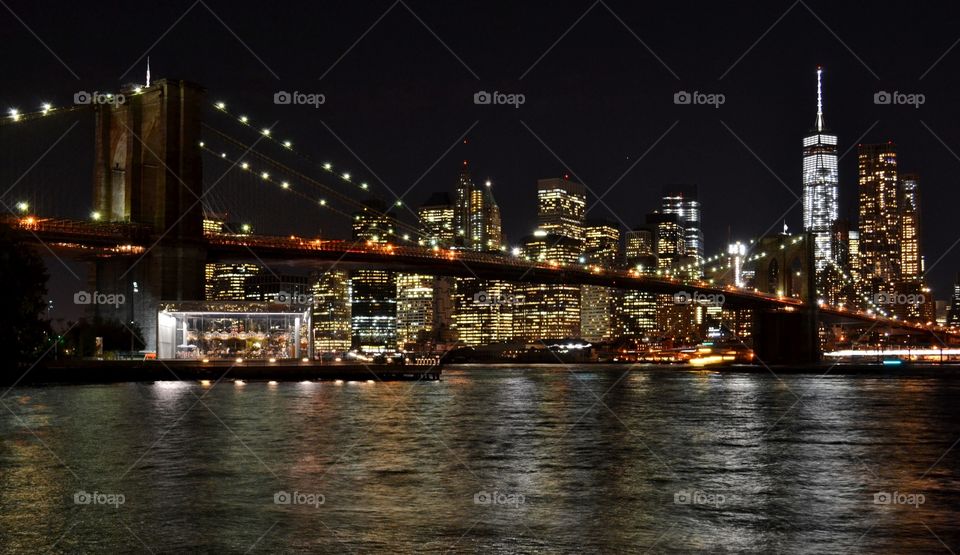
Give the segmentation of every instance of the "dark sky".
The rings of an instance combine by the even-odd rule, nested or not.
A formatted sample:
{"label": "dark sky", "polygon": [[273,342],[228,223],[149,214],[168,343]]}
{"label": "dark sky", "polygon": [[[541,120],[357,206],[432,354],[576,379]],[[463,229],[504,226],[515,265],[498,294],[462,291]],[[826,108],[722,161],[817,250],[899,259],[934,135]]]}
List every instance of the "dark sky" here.
{"label": "dark sky", "polygon": [[[800,229],[801,139],[815,121],[815,65],[825,65],[825,122],[839,136],[841,152],[854,148],[840,163],[841,213],[856,220],[856,142],[896,141],[903,170],[921,174],[924,251],[937,297],[944,298],[960,265],[960,249],[949,250],[960,236],[956,221],[960,140],[957,72],[960,66],[960,5],[949,2],[622,2],[356,2],[95,2],[54,7],[42,2],[10,0],[0,14],[6,61],[0,103],[29,111],[42,100],[64,105],[77,90],[115,90],[123,83],[143,80],[144,56],[149,51],[153,77],[184,78],[206,86],[210,101],[222,100],[265,125],[277,120],[276,135],[291,138],[302,151],[376,183],[373,173],[400,195],[420,179],[404,199],[415,206],[436,190],[453,190],[461,158],[470,157],[476,179],[492,178],[509,238],[519,238],[534,227],[535,180],[569,171],[589,186],[591,214],[633,225],[655,206],[663,183],[699,184],[708,252],[722,250],[729,234],[743,240],[779,225],[783,213],[792,230]],[[18,187],[46,179],[60,181],[76,192],[75,208],[82,212],[89,199],[93,126],[85,120]],[[4,181],[12,184],[73,120],[49,125],[43,140],[3,136]],[[321,108],[273,105],[273,93],[279,90],[323,93],[327,101]],[[678,90],[722,93],[727,100],[720,108],[673,104]],[[522,93],[527,101],[520,107],[473,104],[475,91]],[[873,96],[879,90],[924,94],[923,106],[874,105]],[[270,216],[256,216],[264,229],[285,225],[291,218],[273,209]],[[451,147],[471,126],[469,152]],[[319,226],[331,230],[343,224],[327,213]],[[592,201],[619,180],[604,199],[606,207]],[[230,121],[210,119],[230,131]]]}

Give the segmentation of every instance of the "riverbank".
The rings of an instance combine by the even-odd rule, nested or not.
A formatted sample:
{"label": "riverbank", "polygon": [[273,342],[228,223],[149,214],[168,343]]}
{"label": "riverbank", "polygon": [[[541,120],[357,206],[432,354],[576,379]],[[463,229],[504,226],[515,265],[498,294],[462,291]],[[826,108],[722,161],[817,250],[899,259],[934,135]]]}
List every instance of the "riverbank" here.
{"label": "riverbank", "polygon": [[24,375],[8,375],[0,378],[2,385],[75,384],[199,380],[250,380],[297,381],[310,380],[333,381],[363,381],[440,380],[441,365],[419,365],[336,363],[323,363],[316,361],[245,361],[213,360],[206,362],[191,360],[100,361],[84,360],[35,367]]}

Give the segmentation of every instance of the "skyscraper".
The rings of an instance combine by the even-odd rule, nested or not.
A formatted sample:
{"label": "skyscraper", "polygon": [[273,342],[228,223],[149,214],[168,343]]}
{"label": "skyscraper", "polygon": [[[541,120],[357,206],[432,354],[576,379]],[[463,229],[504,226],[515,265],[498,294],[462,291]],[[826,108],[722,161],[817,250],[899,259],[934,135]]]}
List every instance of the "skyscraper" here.
{"label": "skyscraper", "polygon": [[919,177],[914,174],[904,174],[899,181],[898,200],[900,219],[900,238],[899,242],[901,255],[900,265],[901,281],[919,283],[922,278],[923,271],[920,247],[920,204]]}
{"label": "skyscraper", "polygon": [[[468,346],[476,346],[509,340],[513,334],[514,295],[512,283],[496,280],[483,280],[475,278],[456,278],[454,286],[454,322],[458,339]],[[500,212],[492,191],[492,185],[488,180],[481,188],[473,184],[466,159],[461,168],[454,199],[454,228],[456,235],[454,239],[457,248],[483,252],[500,251],[503,247],[503,239]]]}
{"label": "skyscraper", "polygon": [[539,179],[537,186],[538,214],[538,228],[554,235],[567,237],[580,241],[584,241],[584,219],[586,203],[586,190],[584,185],[569,180],[567,176],[560,178]]}
{"label": "skyscraper", "polygon": [[898,174],[896,148],[892,141],[884,144],[860,144],[858,151],[859,183],[859,250],[861,279],[865,282],[865,294],[870,295],[891,291],[891,284],[900,280],[900,235],[898,197]]}
{"label": "skyscraper", "polygon": [[833,222],[838,218],[838,181],[837,136],[826,132],[823,114],[822,85],[822,67],[817,67],[817,111],[814,129],[803,140],[803,210],[804,230],[813,234],[815,266],[818,272],[834,261],[831,234]]}
{"label": "skyscraper", "polygon": [[[581,287],[581,336],[588,341],[597,342],[611,341],[614,337],[614,314],[616,307],[616,290],[608,287],[585,285]],[[598,265],[611,269],[616,267],[620,257],[620,229],[616,223],[597,219],[587,221],[584,228],[585,236],[583,259],[585,263]]]}
{"label": "skyscraper", "polygon": [[[368,269],[351,270],[350,291],[352,345],[355,349],[374,352],[391,351],[397,348],[397,330],[396,273],[391,271]],[[361,241],[384,242],[394,232],[393,216],[386,212],[385,204],[375,200],[369,200],[363,209],[354,214],[353,229],[355,240]]]}
{"label": "skyscraper", "polygon": [[665,214],[672,214],[676,215],[681,226],[684,230],[685,255],[692,258],[691,262],[697,266],[701,263],[704,255],[704,240],[701,225],[701,206],[696,185],[675,185],[664,186],[661,212]]}
{"label": "skyscraper", "polygon": [[468,162],[464,159],[455,193],[454,206],[454,216],[455,244],[461,248],[485,252],[499,251],[503,246],[503,241],[500,210],[493,197],[491,181],[486,181],[483,186],[475,186],[469,171]]}
{"label": "skyscraper", "polygon": [[311,276],[311,294],[313,298],[313,308],[312,317],[314,350],[317,354],[346,352],[351,348],[351,317],[349,272],[332,268],[326,271]]}

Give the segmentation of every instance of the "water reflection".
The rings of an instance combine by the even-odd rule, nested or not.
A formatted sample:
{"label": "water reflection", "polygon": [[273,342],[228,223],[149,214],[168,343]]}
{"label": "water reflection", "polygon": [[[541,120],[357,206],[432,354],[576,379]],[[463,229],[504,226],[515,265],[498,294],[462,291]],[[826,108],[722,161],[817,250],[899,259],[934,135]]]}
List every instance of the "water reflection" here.
{"label": "water reflection", "polygon": [[[960,450],[949,449],[960,436],[960,376],[889,377],[877,376],[781,376],[644,368],[626,374],[626,367],[463,368],[449,369],[440,383],[169,383],[16,389],[4,400],[0,421],[0,552],[144,551],[144,543],[155,551],[276,551],[503,552],[689,552],[695,550],[765,552],[946,552],[937,537],[954,550],[960,546],[958,468]],[[126,502],[115,508],[74,503],[75,492],[123,492]],[[891,503],[874,503],[875,494],[900,493]],[[916,492],[924,494],[924,503],[898,503]],[[291,503],[275,501],[284,492]]]}

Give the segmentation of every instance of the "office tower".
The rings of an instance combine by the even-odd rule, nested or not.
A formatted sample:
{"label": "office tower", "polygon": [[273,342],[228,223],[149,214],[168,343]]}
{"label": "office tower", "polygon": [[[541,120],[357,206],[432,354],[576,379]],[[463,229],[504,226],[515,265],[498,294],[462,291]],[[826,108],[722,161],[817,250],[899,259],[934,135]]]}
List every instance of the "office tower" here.
{"label": "office tower", "polygon": [[397,290],[396,294],[397,302],[397,333],[398,347],[405,350],[422,348],[433,341],[434,322],[434,277],[429,275],[401,273],[397,275],[396,282]]}
{"label": "office tower", "polygon": [[704,240],[701,225],[701,205],[698,199],[697,185],[666,185],[663,190],[661,213],[676,215],[681,226],[684,230],[684,247],[685,255],[692,258],[691,262],[698,268],[704,257]]}
{"label": "office tower", "polygon": [[655,212],[646,215],[646,226],[653,232],[654,252],[658,260],[658,269],[669,274],[678,269],[686,252],[685,231],[681,225],[677,215]]}
{"label": "office tower", "polygon": [[[616,308],[614,314],[614,328],[616,338],[637,341],[648,337],[656,331],[657,323],[657,296],[652,293],[636,290],[616,290]],[[655,249],[655,234],[653,230],[639,226],[625,233],[626,239],[624,265],[641,275],[651,275],[656,273],[658,265]]]}
{"label": "office tower", "polygon": [[[357,269],[351,271],[350,290],[352,348],[368,352],[383,352],[396,350],[397,345],[396,272],[380,270]],[[363,208],[354,215],[353,227],[354,241],[386,242],[393,233],[394,219],[391,214],[387,213],[385,205],[378,200],[368,200]]]}
{"label": "office tower", "polygon": [[747,248],[745,244],[739,241],[728,245],[728,266],[731,271],[727,274],[728,278],[725,282],[739,288],[745,287],[745,282],[743,274],[743,266],[746,258]]}
{"label": "office tower", "polygon": [[483,186],[476,186],[471,177],[468,166],[468,162],[464,159],[455,193],[454,206],[454,216],[455,242],[458,247],[474,251],[491,252],[502,250],[503,241],[500,210],[493,196],[491,181],[486,181]]}
{"label": "office tower", "polygon": [[313,303],[309,294],[310,285],[309,276],[286,275],[278,274],[268,268],[255,276],[251,276],[246,283],[246,301],[273,302],[295,306],[302,309]]}
{"label": "office tower", "polygon": [[206,263],[205,268],[205,299],[209,301],[241,301],[247,299],[248,287],[248,281],[260,274],[261,268],[258,264],[240,263]]}
{"label": "office tower", "polygon": [[[513,337],[514,292],[512,284],[498,280],[483,280],[475,278],[456,278],[453,287],[454,302],[453,319],[456,335],[464,345],[477,346],[506,341]],[[492,191],[492,184],[488,181],[481,187],[475,186],[470,175],[467,161],[463,161],[454,199],[454,242],[457,248],[482,252],[500,251],[504,248],[500,212]]]}
{"label": "office tower", "polygon": [[957,328],[960,327],[960,274],[957,275],[957,280],[954,284],[950,307],[947,314],[946,324],[951,327]]}
{"label": "office tower", "polygon": [[537,188],[538,214],[538,228],[550,234],[567,237],[580,241],[584,241],[584,219],[586,203],[586,190],[584,185],[569,180],[566,176],[560,178],[538,179]]}
{"label": "office tower", "polygon": [[[592,342],[606,342],[614,339],[614,315],[616,308],[617,295],[614,289],[600,286],[584,285],[581,289],[581,337]],[[620,257],[620,230],[616,223],[603,220],[588,220],[584,226],[585,236],[583,262],[587,264],[597,265],[605,269],[615,269]]]}
{"label": "office tower", "polygon": [[901,257],[900,263],[901,281],[918,283],[922,281],[923,271],[920,247],[920,206],[919,177],[914,174],[903,174],[899,182],[898,203],[900,218],[900,235],[899,242]]}
{"label": "office tower", "polygon": [[[523,283],[516,286],[516,292],[518,301],[514,318],[514,327],[516,336],[527,341],[534,341],[546,339],[574,338],[580,336],[580,287],[576,285]],[[533,262],[544,263],[557,266],[579,266],[583,245],[582,241],[567,236],[551,234],[543,230],[537,230],[534,234],[523,238],[522,250],[523,256]]]}
{"label": "office tower", "polygon": [[860,145],[858,151],[859,181],[859,248],[860,272],[868,295],[890,291],[892,284],[900,279],[900,239],[898,197],[898,176],[896,148],[892,141],[885,144],[870,144]]}
{"label": "office tower", "polygon": [[838,217],[838,181],[837,136],[827,132],[824,122],[822,88],[822,67],[817,67],[817,113],[814,127],[803,140],[803,210],[804,230],[813,234],[814,244],[814,259],[817,272],[821,271],[834,261],[831,238],[831,226]]}
{"label": "office tower", "polygon": [[449,194],[444,192],[437,192],[432,194],[424,204],[419,207],[418,214],[425,235],[423,244],[430,245],[438,245],[445,248],[453,247],[456,234],[455,229],[455,210],[453,202]]}
{"label": "office tower", "polygon": [[351,349],[351,316],[349,272],[333,268],[311,275],[310,293],[313,299],[312,321],[313,329],[314,352],[320,355],[327,353],[341,353]]}

